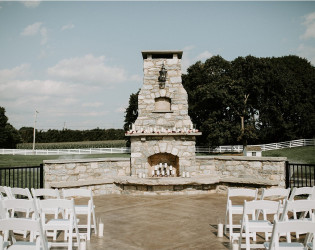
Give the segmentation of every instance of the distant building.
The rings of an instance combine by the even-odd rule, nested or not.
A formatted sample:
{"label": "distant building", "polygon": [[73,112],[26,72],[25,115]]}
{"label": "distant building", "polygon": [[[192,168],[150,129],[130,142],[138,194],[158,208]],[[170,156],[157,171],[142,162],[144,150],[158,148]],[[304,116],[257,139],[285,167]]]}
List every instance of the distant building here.
{"label": "distant building", "polygon": [[244,156],[254,156],[261,157],[262,155],[262,151],[260,146],[246,146],[243,152]]}

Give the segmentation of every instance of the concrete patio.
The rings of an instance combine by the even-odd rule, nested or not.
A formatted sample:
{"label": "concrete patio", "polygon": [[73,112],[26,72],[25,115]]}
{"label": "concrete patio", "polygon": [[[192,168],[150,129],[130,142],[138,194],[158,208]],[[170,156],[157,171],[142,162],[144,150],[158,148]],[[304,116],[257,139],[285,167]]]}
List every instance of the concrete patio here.
{"label": "concrete patio", "polygon": [[213,249],[217,250],[229,249],[229,241],[227,237],[221,238],[217,238],[217,227],[218,219],[224,220],[226,201],[227,196],[224,194],[209,194],[205,195],[180,195],[164,196],[158,195],[146,196],[113,195],[97,196],[93,197],[96,208],[96,217],[101,219],[104,224],[104,237],[100,238],[93,234],[90,241],[87,245],[87,249],[151,249]]}

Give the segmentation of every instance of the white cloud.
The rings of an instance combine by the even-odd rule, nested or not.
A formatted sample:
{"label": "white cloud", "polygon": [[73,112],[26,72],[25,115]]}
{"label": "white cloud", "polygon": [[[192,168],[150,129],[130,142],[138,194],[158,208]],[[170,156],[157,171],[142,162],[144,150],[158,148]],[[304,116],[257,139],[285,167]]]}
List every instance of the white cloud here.
{"label": "white cloud", "polygon": [[26,27],[24,29],[21,33],[22,36],[32,36],[38,34],[42,25],[42,23],[40,22],[36,22],[36,23],[29,25]]}
{"label": "white cloud", "polygon": [[43,26],[42,22],[38,22],[31,24],[24,28],[25,29],[21,32],[21,36],[34,36],[38,34],[41,36],[41,40],[40,44],[43,45],[45,45],[46,44],[48,39],[47,28]]}
{"label": "white cloud", "polygon": [[105,65],[105,56],[96,57],[93,55],[89,54],[82,57],[76,57],[68,59],[64,59],[58,62],[54,67],[48,68],[47,72],[50,76],[59,78],[73,82],[77,82],[78,83],[82,82],[92,84],[98,84],[103,85],[124,82],[127,78],[126,73],[124,69],[117,67],[109,66]]}
{"label": "white cloud", "polygon": [[315,65],[315,47],[307,46],[303,44],[302,44],[298,47],[297,52],[298,50],[298,55],[309,60],[311,62],[314,67]]}
{"label": "white cloud", "polygon": [[43,29],[42,27],[40,31],[41,37],[41,45],[43,45],[47,43],[48,38],[47,34],[47,30],[44,26]]}
{"label": "white cloud", "polygon": [[203,52],[198,55],[195,59],[198,61],[200,60],[201,61],[205,60],[213,56],[213,54],[211,53],[207,50]]}
{"label": "white cloud", "polygon": [[193,56],[191,55],[195,47],[194,45],[189,45],[191,46],[187,46],[182,50],[186,53],[183,54],[182,63],[182,73],[186,74],[187,73],[187,69],[193,64],[198,61],[203,61],[213,56],[213,54],[207,50],[195,56]]}
{"label": "white cloud", "polygon": [[22,2],[24,5],[25,6],[28,8],[34,8],[38,7],[41,1],[39,0],[33,0],[29,1],[22,1]]}
{"label": "white cloud", "polygon": [[30,75],[30,65],[28,64],[23,64],[21,65],[11,69],[4,69],[0,70],[0,82],[4,82],[9,80],[21,78],[22,76],[22,78]]}
{"label": "white cloud", "polygon": [[83,107],[100,107],[104,105],[104,103],[100,102],[91,102],[87,103],[83,103],[82,106]]}
{"label": "white cloud", "polygon": [[309,14],[304,17],[305,21],[304,20],[303,24],[306,28],[305,32],[304,33],[301,37],[302,39],[306,39],[315,38],[315,12]]}
{"label": "white cloud", "polygon": [[66,24],[68,25],[64,25],[61,27],[61,31],[72,29],[75,27],[74,24]]}

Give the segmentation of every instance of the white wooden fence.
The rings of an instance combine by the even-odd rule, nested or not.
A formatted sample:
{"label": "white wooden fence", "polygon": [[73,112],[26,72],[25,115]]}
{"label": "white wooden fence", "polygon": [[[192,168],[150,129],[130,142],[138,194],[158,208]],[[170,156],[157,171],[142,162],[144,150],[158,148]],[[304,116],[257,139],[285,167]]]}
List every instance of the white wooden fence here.
{"label": "white wooden fence", "polygon": [[[277,150],[277,149],[288,148],[304,146],[315,146],[315,139],[298,139],[300,140],[295,140],[283,142],[266,144],[252,145],[249,146],[257,146],[261,147],[262,151]],[[203,147],[196,147],[196,152],[199,153],[216,153],[235,152],[239,152],[239,153],[243,151],[243,146],[241,145],[230,145],[226,146],[220,146],[215,148]]]}
{"label": "white wooden fence", "polygon": [[[130,153],[130,147],[124,147],[122,148],[98,148],[76,149],[47,149],[43,150],[35,149],[37,150],[25,149],[0,149],[0,154],[9,155],[56,155],[79,154],[107,154],[126,153]],[[278,149],[305,146],[315,146],[315,139],[298,139],[300,140],[295,140],[284,142],[266,144],[252,145],[250,146],[260,146],[263,151],[274,150]],[[216,148],[204,147],[196,147],[196,153],[215,153],[236,152],[240,153],[244,150],[242,145],[227,145],[225,146],[220,146]]]}

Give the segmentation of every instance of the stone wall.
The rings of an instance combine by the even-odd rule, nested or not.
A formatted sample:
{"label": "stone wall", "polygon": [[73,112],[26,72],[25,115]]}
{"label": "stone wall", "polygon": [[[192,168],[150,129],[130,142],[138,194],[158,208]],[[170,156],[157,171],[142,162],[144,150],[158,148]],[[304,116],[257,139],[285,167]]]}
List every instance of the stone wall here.
{"label": "stone wall", "polygon": [[88,187],[92,189],[95,195],[112,194],[173,194],[190,194],[226,191],[226,187],[231,186],[251,186],[260,187],[285,186],[285,164],[286,158],[274,157],[212,156],[196,157],[196,164],[194,172],[191,172],[191,178],[148,178],[142,179],[131,176],[130,163],[130,158],[124,158],[85,159],[75,160],[52,160],[44,161],[44,171],[45,187],[59,188]]}
{"label": "stone wall", "polygon": [[44,182],[46,188],[52,187],[57,188],[88,186],[97,194],[120,193],[112,178],[123,176],[130,176],[130,158],[104,158],[100,159],[90,159],[56,160],[48,160],[44,161]]}
{"label": "stone wall", "polygon": [[220,180],[227,179],[234,180],[241,179],[245,179],[252,180],[253,183],[261,181],[268,181],[278,183],[279,186],[284,187],[285,185],[285,162],[287,158],[281,157],[255,157],[235,156],[237,157],[229,156],[208,156],[202,157],[198,156],[200,157],[196,157],[196,172],[191,174],[197,176],[220,176]]}

